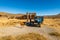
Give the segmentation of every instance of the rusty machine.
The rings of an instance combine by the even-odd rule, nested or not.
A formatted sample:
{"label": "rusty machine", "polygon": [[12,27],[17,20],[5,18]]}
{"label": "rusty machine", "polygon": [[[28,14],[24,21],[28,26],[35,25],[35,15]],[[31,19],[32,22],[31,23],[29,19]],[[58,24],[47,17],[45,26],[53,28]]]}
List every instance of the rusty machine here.
{"label": "rusty machine", "polygon": [[36,16],[36,13],[26,13],[27,17],[26,15],[27,19],[27,22],[24,22],[25,25],[33,27],[40,27],[40,24],[44,23],[43,22],[44,17],[42,16]]}

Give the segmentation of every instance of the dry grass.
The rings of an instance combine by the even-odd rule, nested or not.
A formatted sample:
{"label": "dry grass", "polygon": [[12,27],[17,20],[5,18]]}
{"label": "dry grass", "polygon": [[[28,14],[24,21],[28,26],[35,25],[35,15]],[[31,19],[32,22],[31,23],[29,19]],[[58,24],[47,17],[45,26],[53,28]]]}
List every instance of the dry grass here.
{"label": "dry grass", "polygon": [[54,36],[60,36],[60,33],[56,32],[51,32],[53,33],[49,33],[49,35]]}
{"label": "dry grass", "polygon": [[[4,26],[2,27],[7,26],[15,26],[17,24],[24,25],[23,21],[24,22],[28,21],[26,20],[22,20],[14,19],[10,19],[1,17],[0,20],[0,26]],[[43,24],[41,24],[42,28],[44,26],[54,27],[52,28],[59,27],[60,25],[60,19],[44,19]]]}
{"label": "dry grass", "polygon": [[59,27],[60,25],[60,19],[44,19],[44,21],[42,25],[40,26],[46,26],[44,25],[51,27]]}
{"label": "dry grass", "polygon": [[48,40],[46,38],[41,35],[34,33],[29,33],[27,34],[14,36],[10,36],[0,37],[0,40]]}
{"label": "dry grass", "polygon": [[16,19],[10,19],[4,18],[6,19],[0,18],[0,26],[4,26],[2,27],[9,26],[13,26],[17,24],[19,24],[20,21]]}
{"label": "dry grass", "polygon": [[14,19],[10,19],[2,17],[0,19],[0,25],[1,27],[10,26],[15,26],[16,24],[25,25],[22,23],[27,21],[26,20],[22,20]]}

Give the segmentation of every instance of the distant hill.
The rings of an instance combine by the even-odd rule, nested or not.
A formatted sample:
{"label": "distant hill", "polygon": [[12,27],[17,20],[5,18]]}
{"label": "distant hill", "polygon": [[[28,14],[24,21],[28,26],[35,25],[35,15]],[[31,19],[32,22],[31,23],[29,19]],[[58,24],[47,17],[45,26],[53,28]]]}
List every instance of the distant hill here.
{"label": "distant hill", "polygon": [[[21,13],[19,14],[15,14],[4,12],[0,12],[0,17],[12,18],[16,18],[16,17],[20,18],[24,15],[26,15]],[[49,15],[43,17],[45,18],[60,18],[60,13],[56,15]]]}
{"label": "distant hill", "polygon": [[12,16],[20,16],[24,14],[19,13],[21,14],[15,14],[4,12],[0,12],[0,15],[5,16],[3,15]]}
{"label": "distant hill", "polygon": [[54,15],[44,16],[44,18],[60,18],[60,14],[58,14]]}
{"label": "distant hill", "polygon": [[0,17],[12,18],[17,17],[23,16],[24,14],[19,13],[21,14],[15,14],[3,12],[0,12]]}
{"label": "distant hill", "polygon": [[[13,18],[20,19],[26,19],[26,16],[28,15],[20,13],[18,14],[8,13],[4,12],[0,12],[0,17],[5,17],[9,19],[11,18],[12,20]],[[36,13],[33,13],[33,17],[34,15]]]}

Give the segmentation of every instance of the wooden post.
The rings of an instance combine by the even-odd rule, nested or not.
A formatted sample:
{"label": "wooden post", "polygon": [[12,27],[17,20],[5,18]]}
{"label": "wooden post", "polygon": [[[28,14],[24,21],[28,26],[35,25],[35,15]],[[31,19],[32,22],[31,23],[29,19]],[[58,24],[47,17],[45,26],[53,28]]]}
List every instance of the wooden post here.
{"label": "wooden post", "polygon": [[27,23],[29,18],[28,12],[26,13],[27,17]]}

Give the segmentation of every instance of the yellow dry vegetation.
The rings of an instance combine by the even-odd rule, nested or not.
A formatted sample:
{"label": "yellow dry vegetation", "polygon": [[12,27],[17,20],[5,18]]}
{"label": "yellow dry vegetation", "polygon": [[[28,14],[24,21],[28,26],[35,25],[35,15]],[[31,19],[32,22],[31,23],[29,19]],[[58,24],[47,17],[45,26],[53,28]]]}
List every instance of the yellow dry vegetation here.
{"label": "yellow dry vegetation", "polygon": [[0,17],[0,27],[12,26],[13,26],[17,25],[15,24],[24,25],[24,22],[26,22],[26,20],[22,20],[16,19],[9,19],[4,17]]}
{"label": "yellow dry vegetation", "polygon": [[[0,26],[4,26],[2,27],[7,26],[15,26],[16,24],[23,25],[25,24],[23,23],[27,21],[27,19],[21,19],[23,20],[17,19],[9,19],[5,17],[0,17]],[[60,19],[55,19],[49,18],[51,19],[45,19],[45,17],[42,25],[41,23],[41,27],[45,26],[54,27],[59,27],[60,25]]]}
{"label": "yellow dry vegetation", "polygon": [[52,27],[60,27],[60,19],[44,19],[43,24],[41,24],[41,26],[45,26]]}
{"label": "yellow dry vegetation", "polygon": [[13,26],[19,23],[20,21],[16,19],[12,19],[4,18],[0,18],[0,25],[1,27],[4,26],[2,27],[7,26]]}
{"label": "yellow dry vegetation", "polygon": [[0,40],[47,40],[45,37],[39,34],[35,33],[30,33],[21,35],[14,36],[10,36],[0,37]]}

